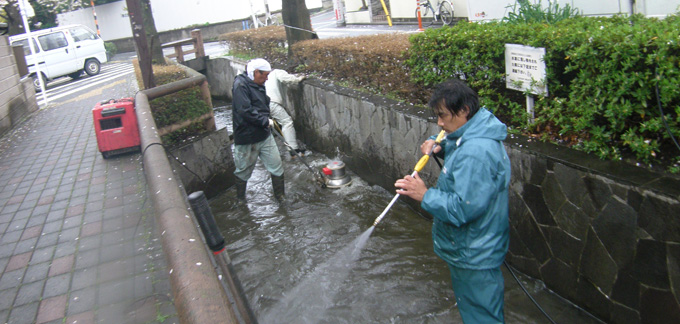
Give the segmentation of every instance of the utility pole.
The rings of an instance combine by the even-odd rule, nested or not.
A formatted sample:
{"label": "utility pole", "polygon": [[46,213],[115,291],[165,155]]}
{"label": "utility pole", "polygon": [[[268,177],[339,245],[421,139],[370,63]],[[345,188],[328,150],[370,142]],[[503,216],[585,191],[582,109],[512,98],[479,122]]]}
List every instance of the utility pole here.
{"label": "utility pole", "polygon": [[140,5],[139,0],[126,0],[133,36],[136,46],[138,59],[143,81],[144,88],[148,89],[156,87],[153,75],[151,54],[146,38],[146,33],[144,27],[144,23],[143,14]]}
{"label": "utility pole", "polygon": [[95,11],[95,7],[94,0],[90,0],[91,5],[93,13],[95,23],[96,27],[96,31],[98,36],[101,37],[101,35],[98,23],[97,16]]}
{"label": "utility pole", "polygon": [[[28,23],[28,16],[33,17],[35,14],[33,9],[30,4],[27,0],[19,0],[18,3],[26,35],[27,35],[29,47],[32,54],[36,53],[36,49],[34,47],[34,43],[29,24]],[[43,99],[43,100],[47,106],[48,102],[48,98],[46,94],[45,83],[45,79],[42,74],[40,65],[38,63],[36,55],[34,55],[34,63],[36,70],[36,77],[39,83]]]}

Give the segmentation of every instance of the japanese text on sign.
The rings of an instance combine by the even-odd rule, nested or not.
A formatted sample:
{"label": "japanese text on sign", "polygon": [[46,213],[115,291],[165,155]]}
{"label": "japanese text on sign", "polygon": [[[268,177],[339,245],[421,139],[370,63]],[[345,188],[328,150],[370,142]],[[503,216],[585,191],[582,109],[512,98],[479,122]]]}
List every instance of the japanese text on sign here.
{"label": "japanese text on sign", "polygon": [[545,52],[545,48],[538,48],[514,44],[505,44],[505,50],[506,72],[506,88],[522,91],[527,91],[534,94],[547,96],[548,92],[546,78],[546,70],[544,58]]}

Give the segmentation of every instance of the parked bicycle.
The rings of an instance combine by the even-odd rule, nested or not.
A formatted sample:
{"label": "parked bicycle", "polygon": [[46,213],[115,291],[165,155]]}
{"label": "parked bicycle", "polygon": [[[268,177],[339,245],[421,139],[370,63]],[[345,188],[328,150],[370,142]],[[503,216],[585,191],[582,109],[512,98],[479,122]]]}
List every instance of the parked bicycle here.
{"label": "parked bicycle", "polygon": [[429,22],[428,26],[433,24],[439,20],[441,20],[442,24],[449,25],[453,24],[454,11],[452,3],[448,0],[441,0],[438,6],[436,12],[430,0],[419,0],[415,13],[416,18],[418,18],[418,12],[420,9],[420,16],[423,21],[427,20]]}

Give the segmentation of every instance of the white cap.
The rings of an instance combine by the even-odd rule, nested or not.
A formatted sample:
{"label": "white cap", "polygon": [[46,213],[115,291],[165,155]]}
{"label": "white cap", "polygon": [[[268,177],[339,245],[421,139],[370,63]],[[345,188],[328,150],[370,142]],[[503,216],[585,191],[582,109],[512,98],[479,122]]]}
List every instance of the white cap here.
{"label": "white cap", "polygon": [[260,58],[256,58],[248,62],[247,67],[247,73],[251,80],[254,79],[254,71],[257,70],[265,72],[268,72],[272,70],[271,67],[270,63],[268,62],[264,59]]}

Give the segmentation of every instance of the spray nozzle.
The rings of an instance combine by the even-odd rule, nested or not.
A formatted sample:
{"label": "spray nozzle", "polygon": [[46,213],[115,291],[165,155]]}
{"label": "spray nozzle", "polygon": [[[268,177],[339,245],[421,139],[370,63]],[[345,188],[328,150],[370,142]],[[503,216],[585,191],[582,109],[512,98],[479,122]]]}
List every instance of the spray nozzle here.
{"label": "spray nozzle", "polygon": [[[438,135],[435,140],[435,145],[433,145],[429,153],[425,155],[423,155],[414,168],[414,171],[411,176],[415,176],[415,173],[421,171],[422,169],[427,163],[429,159],[432,154],[435,147],[442,141],[446,134],[446,133],[443,129]],[[374,220],[373,226],[375,226],[379,223],[389,210],[396,201],[401,194],[396,194],[388,205],[380,215]]]}

